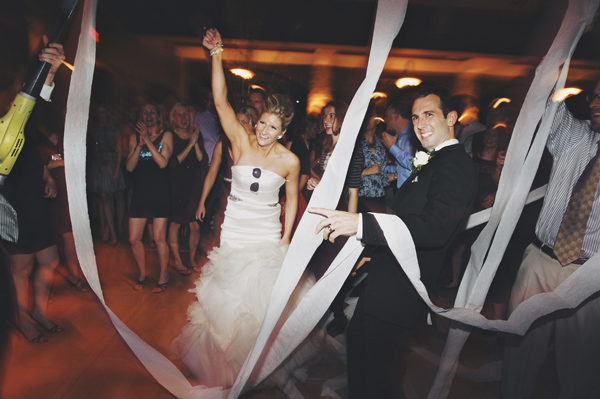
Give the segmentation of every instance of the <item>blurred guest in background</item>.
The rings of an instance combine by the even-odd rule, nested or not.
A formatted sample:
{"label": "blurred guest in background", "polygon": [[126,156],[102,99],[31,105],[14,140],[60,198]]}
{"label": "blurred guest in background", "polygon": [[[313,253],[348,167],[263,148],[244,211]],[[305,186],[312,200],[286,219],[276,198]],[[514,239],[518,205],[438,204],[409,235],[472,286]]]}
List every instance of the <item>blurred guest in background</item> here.
{"label": "blurred guest in background", "polygon": [[458,123],[455,128],[456,132],[456,137],[460,143],[464,145],[467,152],[473,152],[473,140],[476,134],[485,130],[486,126],[478,121],[480,108],[478,97],[468,94],[459,94],[452,97],[452,101],[456,104],[457,112],[459,116]]}
{"label": "blurred guest in background", "polygon": [[179,251],[179,231],[182,224],[187,224],[189,228],[189,267],[197,268],[196,256],[200,239],[200,227],[195,215],[196,208],[202,194],[202,189],[208,168],[208,157],[204,149],[203,141],[198,126],[191,124],[190,107],[180,102],[171,107],[170,119],[173,135],[173,154],[169,168],[169,173],[171,192],[171,220],[168,231],[169,243],[175,262],[174,268],[180,275],[189,275],[191,272],[182,260]]}
{"label": "blurred guest in background", "polygon": [[159,109],[156,104],[148,103],[141,108],[139,121],[136,126],[137,134],[131,137],[127,162],[127,170],[134,173],[135,182],[129,215],[129,237],[134,257],[139,268],[140,274],[133,289],[142,291],[148,274],[145,261],[145,250],[142,242],[142,238],[146,222],[149,218],[153,218],[153,238],[157,248],[160,266],[160,274],[153,292],[158,293],[162,292],[167,288],[168,276],[169,247],[166,241],[167,224],[171,209],[171,204],[168,174],[166,168],[172,155],[173,143],[172,133],[163,129],[163,120],[160,116]]}
{"label": "blurred guest in background", "polygon": [[267,95],[263,89],[257,88],[251,88],[247,100],[247,105],[253,107],[258,113],[260,116],[265,111],[265,107]]}
{"label": "blurred guest in background", "polygon": [[89,191],[96,194],[98,199],[98,212],[100,232],[103,241],[109,241],[112,245],[117,242],[114,213],[116,207],[120,215],[118,219],[122,220],[124,212],[124,204],[121,197],[119,204],[115,207],[115,193],[125,190],[125,182],[121,171],[122,151],[122,144],[120,136],[121,124],[117,116],[99,103],[93,102],[91,108],[91,114],[88,132],[88,140],[90,151],[88,167],[88,183]]}
{"label": "blurred guest in background", "polygon": [[[478,182],[476,198],[473,208],[474,212],[492,207],[494,202],[500,176],[504,163],[506,152],[510,138],[510,131],[505,127],[499,126],[485,131],[482,146],[476,146],[475,151],[471,154],[478,176]],[[451,260],[452,264],[452,278],[450,283],[443,288],[452,289],[458,287],[463,273],[467,265],[471,252],[471,246],[475,241],[485,225],[481,225],[459,233],[456,239],[452,252]]]}
{"label": "blurred guest in background", "polygon": [[361,175],[359,194],[359,207],[362,211],[381,212],[385,212],[386,205],[385,200],[385,188],[389,185],[390,173],[384,170],[387,163],[387,150],[379,136],[382,125],[379,124],[376,106],[372,102],[367,110],[366,115],[360,130],[357,145],[357,149],[363,161],[363,169]]}
{"label": "blurred guest in background", "polygon": [[196,126],[198,127],[203,138],[204,146],[205,150],[209,157],[208,162],[210,164],[212,160],[212,155],[215,147],[220,138],[222,130],[220,124],[216,111],[212,92],[208,92],[204,93],[204,100],[205,110],[195,114],[193,119]]}
{"label": "blurred guest in background", "polygon": [[[336,147],[344,118],[346,114],[348,107],[345,103],[338,101],[331,101],[322,109],[322,126],[323,130],[318,139],[315,152],[315,164],[311,170],[311,177],[307,182],[306,190],[308,199],[311,193],[319,184],[328,164],[329,159]],[[358,189],[360,185],[360,175],[362,171],[362,165],[358,164],[350,165],[350,169],[346,179],[348,190],[347,194],[342,196],[339,205],[351,212],[357,212],[358,202]]]}
{"label": "blurred guest in background", "polygon": [[387,166],[387,171],[395,174],[391,177],[396,179],[396,188],[399,188],[409,176],[412,169],[412,163],[416,150],[420,146],[413,131],[410,112],[407,106],[403,102],[396,101],[389,104],[385,112],[385,118],[386,130],[382,133],[381,138],[382,142],[388,149],[390,154],[393,158],[394,166]]}

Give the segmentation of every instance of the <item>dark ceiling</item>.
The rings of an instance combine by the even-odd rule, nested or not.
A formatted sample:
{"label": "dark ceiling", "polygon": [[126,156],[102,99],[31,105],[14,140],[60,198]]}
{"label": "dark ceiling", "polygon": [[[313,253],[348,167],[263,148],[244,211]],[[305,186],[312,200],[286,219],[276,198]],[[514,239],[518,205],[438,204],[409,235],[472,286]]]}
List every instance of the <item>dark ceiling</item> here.
{"label": "dark ceiling", "polygon": [[[294,1],[260,0],[126,0],[100,0],[98,6],[98,26],[100,31],[104,24],[120,23],[129,33],[155,35],[196,36],[192,26],[218,27],[225,38],[286,42],[323,43],[364,46],[368,45],[376,4],[375,0],[303,0]],[[394,43],[394,47],[514,55],[528,55],[539,53],[545,38],[554,36],[553,30],[558,27],[566,6],[567,0],[409,0],[406,18],[400,33]],[[600,29],[595,27],[583,37],[575,58],[600,61],[600,48],[597,44],[600,37]]]}
{"label": "dark ceiling", "polygon": [[[315,43],[368,46],[377,0],[102,0],[98,0],[97,28],[101,35],[109,31],[119,34],[130,34],[190,37],[197,37],[193,27],[218,27],[226,39],[239,39],[284,42]],[[393,47],[428,50],[440,50],[507,55],[542,55],[559,25],[569,0],[409,0],[405,21]],[[62,2],[71,0],[34,0],[8,1],[0,9],[0,31],[4,42],[2,46],[4,54],[11,54],[15,65],[22,63],[23,48],[27,48],[27,30],[39,34],[49,31],[47,25],[58,19]],[[582,38],[575,53],[574,59],[600,61],[600,27],[596,23]]]}
{"label": "dark ceiling", "polygon": [[[101,38],[109,36],[112,40],[101,40],[98,49],[99,60],[107,52],[115,54],[114,39],[122,41],[133,35],[148,35],[186,37],[198,37],[193,28],[206,26],[219,28],[226,39],[368,46],[377,0],[102,0],[98,0],[97,28]],[[407,14],[402,28],[394,43],[395,48],[452,51],[504,55],[542,55],[554,37],[569,0],[409,0]],[[0,9],[0,32],[3,39],[2,54],[12,54],[0,62],[0,86],[5,86],[13,79],[18,68],[26,59],[27,38],[29,33],[40,34],[49,31],[47,26],[58,17],[61,3],[68,0],[12,0]],[[600,62],[600,28],[595,24],[581,39],[573,58]],[[112,68],[124,68],[125,55],[119,52],[115,59],[123,62],[113,64]],[[77,35],[73,35],[71,46],[76,46]],[[169,82],[159,82],[158,84],[169,88]],[[126,54],[141,59],[140,54]],[[155,56],[146,56],[151,60],[156,62]],[[282,68],[276,73],[285,74]],[[147,69],[152,65],[144,64]]]}

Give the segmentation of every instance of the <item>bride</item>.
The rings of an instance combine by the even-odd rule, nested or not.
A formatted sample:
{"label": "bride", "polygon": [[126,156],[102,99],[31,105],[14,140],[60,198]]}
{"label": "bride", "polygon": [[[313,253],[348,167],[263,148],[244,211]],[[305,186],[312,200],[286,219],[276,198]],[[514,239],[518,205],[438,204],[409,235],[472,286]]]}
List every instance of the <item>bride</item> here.
{"label": "bride", "polygon": [[[231,387],[257,336],[265,314],[268,301],[283,260],[285,247],[289,245],[297,208],[300,163],[297,157],[277,141],[285,132],[293,116],[293,105],[288,97],[280,95],[269,96],[265,110],[258,120],[255,135],[248,135],[227,99],[227,91],[221,55],[223,50],[221,36],[217,30],[211,28],[202,41],[212,56],[212,83],[215,105],[224,131],[230,140],[234,162],[232,169],[232,186],[226,209],[221,235],[221,246],[212,250],[193,291],[198,298],[188,309],[188,323],[174,343],[175,356],[180,358],[200,383],[208,387]],[[286,192],[285,213],[285,230],[282,236],[280,218],[279,189],[284,183]],[[296,293],[306,291],[314,281],[303,277]],[[279,375],[269,378],[280,385],[286,373],[280,366]],[[302,360],[295,356],[293,367],[288,360],[283,368],[295,369]]]}

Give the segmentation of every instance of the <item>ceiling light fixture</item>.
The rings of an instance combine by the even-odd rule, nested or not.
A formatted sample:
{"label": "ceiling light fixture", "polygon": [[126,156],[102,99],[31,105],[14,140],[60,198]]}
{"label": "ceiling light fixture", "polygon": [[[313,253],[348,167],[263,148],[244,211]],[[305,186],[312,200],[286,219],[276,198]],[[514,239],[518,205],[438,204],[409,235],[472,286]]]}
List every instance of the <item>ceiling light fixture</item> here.
{"label": "ceiling light fixture", "polygon": [[421,79],[409,77],[404,77],[406,78],[401,78],[399,79],[395,82],[396,86],[400,89],[409,86],[418,86],[422,81]]}
{"label": "ceiling light fixture", "polygon": [[233,68],[235,69],[230,69],[230,72],[235,75],[247,80],[254,78],[255,74],[255,73],[249,70],[240,68]]}

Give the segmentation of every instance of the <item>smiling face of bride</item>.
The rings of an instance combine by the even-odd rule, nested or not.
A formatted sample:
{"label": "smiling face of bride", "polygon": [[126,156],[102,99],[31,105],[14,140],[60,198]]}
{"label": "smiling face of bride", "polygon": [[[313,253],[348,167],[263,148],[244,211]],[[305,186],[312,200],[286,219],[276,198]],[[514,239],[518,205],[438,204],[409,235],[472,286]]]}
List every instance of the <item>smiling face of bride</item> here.
{"label": "smiling face of bride", "polygon": [[280,118],[276,115],[272,113],[264,112],[261,116],[257,124],[256,129],[256,134],[258,145],[262,147],[268,146],[274,144],[278,139],[281,136],[285,133],[285,130],[282,130],[282,122]]}

